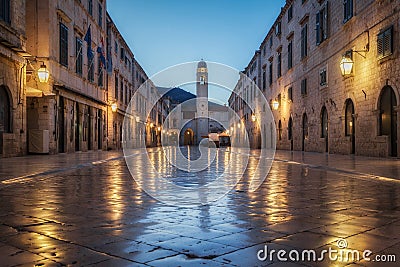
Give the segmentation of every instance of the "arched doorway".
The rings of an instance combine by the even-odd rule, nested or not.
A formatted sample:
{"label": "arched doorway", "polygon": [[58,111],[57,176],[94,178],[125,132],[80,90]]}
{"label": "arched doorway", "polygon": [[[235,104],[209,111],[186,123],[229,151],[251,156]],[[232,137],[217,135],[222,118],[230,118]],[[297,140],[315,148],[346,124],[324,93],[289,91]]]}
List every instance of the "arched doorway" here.
{"label": "arched doorway", "polygon": [[355,116],[354,118],[355,111],[353,102],[351,99],[347,99],[346,101],[345,114],[345,136],[350,136],[351,146],[351,154],[355,154],[355,148],[356,150],[355,143]]}
{"label": "arched doorway", "polygon": [[191,145],[195,144],[194,143],[194,134],[192,129],[190,128],[189,128],[185,130],[184,135],[184,146]]}
{"label": "arched doorway", "polygon": [[328,114],[327,110],[325,106],[323,106],[321,113],[321,138],[324,138],[325,148],[325,152],[329,152],[329,148],[328,131]]}
{"label": "arched doorway", "polygon": [[3,133],[10,133],[11,131],[11,103],[8,90],[5,86],[0,86],[0,154],[4,153],[3,152]]}
{"label": "arched doorway", "polygon": [[293,148],[293,122],[292,117],[289,118],[288,127],[288,139],[290,142],[290,149],[292,152]]}
{"label": "arched doorway", "polygon": [[305,113],[303,114],[302,123],[302,151],[305,151],[305,141],[308,137],[308,121],[307,114]]}
{"label": "arched doorway", "polygon": [[389,155],[393,157],[397,157],[397,113],[395,109],[397,102],[394,90],[389,86],[385,86],[381,92],[379,104],[380,115],[379,118],[379,125],[380,135],[385,135],[389,137],[390,148],[389,151]]}
{"label": "arched doorway", "polygon": [[278,125],[278,140],[281,141],[282,139],[282,124],[281,120],[279,120]]}

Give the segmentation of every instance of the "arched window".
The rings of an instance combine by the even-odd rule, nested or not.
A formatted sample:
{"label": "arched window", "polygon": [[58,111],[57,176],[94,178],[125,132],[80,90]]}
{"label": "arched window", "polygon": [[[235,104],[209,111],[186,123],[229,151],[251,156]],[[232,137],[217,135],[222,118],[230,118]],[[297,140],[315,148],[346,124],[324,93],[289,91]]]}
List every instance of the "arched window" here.
{"label": "arched window", "polygon": [[292,117],[289,118],[288,127],[288,140],[292,140],[293,138],[293,122]]}
{"label": "arched window", "polygon": [[8,90],[5,86],[0,86],[0,134],[3,133],[9,133],[12,131],[11,122],[11,103],[9,95]]}
{"label": "arched window", "polygon": [[306,113],[304,113],[302,122],[303,134],[304,139],[307,139],[308,137],[308,118]]}

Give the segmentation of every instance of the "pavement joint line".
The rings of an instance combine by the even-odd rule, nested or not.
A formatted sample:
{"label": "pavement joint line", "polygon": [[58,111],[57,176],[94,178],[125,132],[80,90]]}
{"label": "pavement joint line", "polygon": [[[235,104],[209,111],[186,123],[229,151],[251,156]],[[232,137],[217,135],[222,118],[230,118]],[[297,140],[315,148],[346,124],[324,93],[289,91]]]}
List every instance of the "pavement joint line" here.
{"label": "pavement joint line", "polygon": [[[133,263],[141,264],[142,263],[133,260],[109,253],[92,248],[88,246],[84,245],[71,241],[58,238],[45,234],[30,230],[24,227],[17,227],[7,224],[2,223],[2,225],[4,225],[14,229],[20,232],[25,232],[37,234],[41,236],[44,236],[57,241],[87,249],[94,252],[111,257],[113,258],[126,260]],[[13,246],[17,248],[46,258],[40,254],[35,253],[31,251],[23,249],[19,247],[12,245]],[[48,258],[46,259],[53,260],[49,258]]]}

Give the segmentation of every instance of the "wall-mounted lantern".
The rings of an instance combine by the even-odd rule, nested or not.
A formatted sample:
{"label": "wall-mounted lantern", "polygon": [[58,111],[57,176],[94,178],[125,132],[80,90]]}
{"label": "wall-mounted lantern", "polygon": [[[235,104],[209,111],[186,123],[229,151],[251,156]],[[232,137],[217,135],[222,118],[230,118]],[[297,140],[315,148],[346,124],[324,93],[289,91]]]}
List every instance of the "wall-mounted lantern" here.
{"label": "wall-mounted lantern", "polygon": [[47,71],[47,66],[46,66],[43,61],[40,67],[37,72],[39,80],[42,83],[47,83],[49,79],[49,74],[50,76],[48,69]]}
{"label": "wall-mounted lantern", "polygon": [[111,104],[111,108],[112,112],[116,112],[117,110],[117,103],[115,102]]}
{"label": "wall-mounted lantern", "polygon": [[273,100],[275,101],[272,101],[272,106],[273,110],[278,110],[279,106],[279,102],[277,100]]}
{"label": "wall-mounted lantern", "polygon": [[352,53],[354,51],[350,50],[344,54],[340,63],[340,67],[342,75],[344,77],[352,74],[353,70],[353,65],[354,63]]}

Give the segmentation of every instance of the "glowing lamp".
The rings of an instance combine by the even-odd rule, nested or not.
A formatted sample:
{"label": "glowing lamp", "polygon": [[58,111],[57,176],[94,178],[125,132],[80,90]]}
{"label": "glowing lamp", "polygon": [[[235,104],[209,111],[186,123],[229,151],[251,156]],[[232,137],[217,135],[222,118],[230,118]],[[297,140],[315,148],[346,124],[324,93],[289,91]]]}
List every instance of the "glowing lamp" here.
{"label": "glowing lamp", "polygon": [[49,71],[48,71],[46,66],[43,62],[37,72],[39,80],[42,83],[47,83],[49,79]]}

